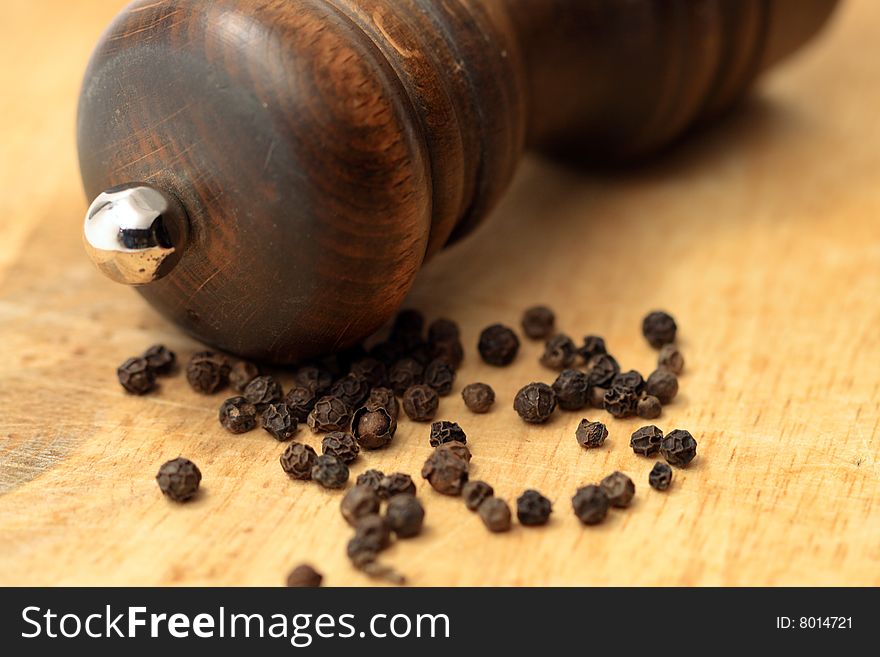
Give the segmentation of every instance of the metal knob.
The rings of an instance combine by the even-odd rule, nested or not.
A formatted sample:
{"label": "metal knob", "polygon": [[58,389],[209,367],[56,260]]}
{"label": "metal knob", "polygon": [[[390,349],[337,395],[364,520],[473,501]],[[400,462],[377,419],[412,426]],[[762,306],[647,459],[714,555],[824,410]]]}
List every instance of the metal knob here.
{"label": "metal knob", "polygon": [[100,194],[91,204],[85,217],[83,237],[86,249],[91,259],[102,272],[114,281],[129,285],[145,285],[168,274],[183,254],[189,235],[189,224],[186,212],[178,200],[171,195],[145,183],[133,183],[112,188]]}

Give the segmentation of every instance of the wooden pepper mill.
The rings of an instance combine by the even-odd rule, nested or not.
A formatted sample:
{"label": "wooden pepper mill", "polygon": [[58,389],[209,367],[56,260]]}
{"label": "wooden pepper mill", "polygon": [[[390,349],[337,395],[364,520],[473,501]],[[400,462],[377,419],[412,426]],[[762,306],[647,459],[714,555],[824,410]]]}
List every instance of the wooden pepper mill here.
{"label": "wooden pepper mill", "polygon": [[492,208],[510,180],[524,148],[567,149],[592,160],[631,158],[665,145],[689,126],[732,106],[758,74],[809,40],[827,19],[837,0],[294,0],[138,0],[125,9],[104,34],[87,69],[79,106],[78,141],[83,184],[93,202],[85,221],[84,242],[95,263],[114,280],[135,285],[149,302],[201,341],[245,357],[287,363],[350,346],[374,332],[397,311],[423,261],[470,230]]}

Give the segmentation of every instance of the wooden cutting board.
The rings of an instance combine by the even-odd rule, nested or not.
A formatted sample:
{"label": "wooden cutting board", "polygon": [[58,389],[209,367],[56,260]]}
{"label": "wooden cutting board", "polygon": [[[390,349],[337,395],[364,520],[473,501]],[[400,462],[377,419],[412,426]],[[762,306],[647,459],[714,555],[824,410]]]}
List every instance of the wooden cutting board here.
{"label": "wooden cutting board", "polygon": [[[529,486],[543,491],[555,504],[550,526],[491,536],[459,500],[438,496],[417,475],[429,451],[426,426],[403,421],[391,448],[359,458],[352,475],[369,468],[411,473],[428,512],[423,536],[391,547],[385,558],[418,585],[880,585],[880,140],[880,59],[876,55],[880,5],[869,0],[848,0],[821,41],[770,78],[736,115],[640,169],[607,173],[577,170],[534,158],[525,162],[509,195],[478,233],[429,264],[411,295],[411,306],[460,321],[468,351],[454,394],[441,403],[441,417],[459,420],[473,444],[473,476],[487,480],[510,502]],[[260,430],[238,437],[224,433],[215,419],[222,397],[198,397],[180,376],[163,382],[159,393],[145,399],[126,396],[114,379],[115,365],[155,342],[164,342],[185,357],[199,347],[155,314],[135,293],[102,279],[82,253],[79,231],[86,203],[79,185],[73,136],[76,96],[88,53],[100,31],[123,2],[92,0],[74,3],[8,2],[0,36],[0,116],[0,355],[0,584],[277,585],[297,562],[309,561],[325,574],[328,586],[371,583],[348,565],[343,549],[350,533],[337,512],[340,495],[286,478],[277,464],[282,447]],[[561,329],[574,335],[601,333],[624,367],[650,371],[656,356],[639,334],[641,316],[658,306],[676,315],[687,365],[679,396],[656,423],[663,429],[688,428],[700,442],[698,459],[676,474],[671,490],[660,494],[646,485],[653,460],[634,456],[627,443],[639,420],[617,421],[592,410],[585,415],[608,420],[611,435],[604,448],[586,452],[575,443],[574,430],[583,413],[559,414],[547,426],[525,427],[511,410],[512,397],[521,384],[554,377],[536,362],[542,345],[526,343],[513,367],[495,370],[479,363],[474,347],[480,328],[497,321],[516,325],[523,308],[539,301],[556,308]],[[570,498],[577,487],[619,469],[633,477],[638,490],[632,509],[611,512],[603,525],[584,529],[572,514]],[[153,478],[161,463],[182,454],[199,463],[204,476],[201,496],[180,507],[162,499]],[[459,395],[462,384],[482,380],[494,386],[500,401],[485,417],[467,414]],[[317,446],[320,440],[303,430],[299,438]]]}

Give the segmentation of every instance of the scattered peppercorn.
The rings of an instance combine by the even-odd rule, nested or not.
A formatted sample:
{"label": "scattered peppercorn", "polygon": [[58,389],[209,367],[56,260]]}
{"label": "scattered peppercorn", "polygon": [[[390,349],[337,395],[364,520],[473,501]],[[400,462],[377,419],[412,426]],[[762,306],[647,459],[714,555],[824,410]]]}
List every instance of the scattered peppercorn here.
{"label": "scattered peppercorn", "polygon": [[565,369],[559,375],[552,386],[557,398],[557,403],[562,410],[571,411],[579,410],[586,406],[590,390],[589,380],[586,374],[578,370],[570,369]]}
{"label": "scattered peppercorn", "polygon": [[294,442],[288,445],[280,458],[280,462],[284,471],[293,478],[303,480],[310,480],[312,469],[317,459],[316,451],[310,446],[302,443]]}
{"label": "scattered peppercorn", "polygon": [[480,480],[470,480],[462,487],[462,494],[466,507],[471,511],[476,511],[482,502],[494,495],[494,490],[492,486],[485,482]]}
{"label": "scattered peppercorn", "polygon": [[287,406],[290,413],[296,418],[298,422],[306,422],[309,414],[312,410],[317,400],[310,387],[297,384],[288,391],[284,398],[284,402]]}
{"label": "scattered peppercorn", "polygon": [[313,588],[320,587],[324,577],[309,565],[303,563],[292,570],[287,579],[287,587],[292,588]]}
{"label": "scattered peppercorn", "polygon": [[408,494],[398,494],[389,499],[385,513],[386,525],[400,538],[410,538],[419,534],[422,529],[425,513],[424,508],[414,495]]}
{"label": "scattered peppercorn", "polygon": [[359,447],[355,439],[351,434],[344,432],[337,431],[326,434],[322,440],[322,453],[333,456],[348,465],[356,459],[359,453]]}
{"label": "scattered peppercorn", "polygon": [[534,340],[547,338],[553,333],[555,325],[555,314],[551,309],[542,305],[529,308],[525,311],[522,318],[521,323],[524,334],[529,338]]}
{"label": "scattered peppercorn", "polygon": [[144,352],[143,357],[147,362],[148,366],[159,376],[164,376],[172,373],[176,364],[176,354],[160,343],[150,347]]}
{"label": "scattered peppercorn", "polygon": [[657,397],[643,393],[637,405],[637,415],[644,419],[655,419],[660,416],[662,409],[662,405]]}
{"label": "scattered peppercorn", "polygon": [[413,358],[408,357],[398,360],[391,368],[388,375],[390,386],[396,395],[401,396],[405,393],[408,388],[414,385],[421,384],[424,371],[423,365]]}
{"label": "scattered peppercorn", "polygon": [[385,409],[381,407],[371,411],[366,407],[362,407],[355,412],[351,421],[351,432],[360,447],[369,450],[379,449],[388,445],[393,439],[397,429],[397,420]]}
{"label": "scattered peppercorn", "polygon": [[263,375],[255,378],[246,386],[243,395],[254,405],[261,409],[270,404],[280,401],[284,395],[281,386],[275,378],[267,375]]}
{"label": "scattered peppercorn", "polygon": [[404,309],[399,312],[395,318],[390,332],[391,340],[399,342],[405,342],[414,338],[420,338],[425,324],[424,316],[420,311],[413,309]]}
{"label": "scattered peppercorn", "polygon": [[603,478],[599,485],[605,493],[612,507],[624,508],[629,506],[635,494],[635,486],[632,480],[622,472],[616,471],[615,472]]}
{"label": "scattered peppercorn", "polygon": [[347,430],[351,412],[342,400],[333,396],[324,396],[318,400],[307,418],[308,425],[315,433]]}
{"label": "scattered peppercorn", "polygon": [[429,386],[422,384],[417,384],[411,386],[404,392],[402,405],[405,413],[412,420],[418,422],[426,422],[430,421],[435,417],[439,404],[439,397],[436,391]]}
{"label": "scattered peppercorn", "polygon": [[541,364],[549,368],[557,370],[562,370],[569,367],[574,361],[576,357],[576,346],[570,337],[564,334],[557,334],[552,337],[546,342],[544,352],[540,359]]}
{"label": "scattered peppercorn", "polygon": [[444,318],[438,318],[429,325],[427,333],[429,343],[453,341],[460,339],[460,330],[458,324],[452,320]]}
{"label": "scattered peppercorn", "polygon": [[384,518],[377,514],[369,514],[360,518],[355,525],[355,537],[360,539],[370,546],[377,552],[386,549],[390,544],[390,530]]}
{"label": "scattered peppercorn", "polygon": [[483,501],[478,508],[478,514],[484,524],[489,531],[495,533],[501,533],[511,530],[511,513],[508,504],[503,500],[493,496]]}
{"label": "scattered peppercorn", "polygon": [[340,504],[340,509],[341,513],[348,524],[352,526],[356,526],[359,520],[368,515],[379,513],[381,501],[373,489],[366,485],[355,485],[344,495]]}
{"label": "scattered peppercorn", "polygon": [[557,402],[555,393],[551,387],[544,383],[531,383],[519,390],[514,400],[513,408],[523,420],[529,423],[542,423],[548,421],[556,407]]}
{"label": "scattered peppercorn", "polygon": [[487,364],[495,366],[505,366],[510,364],[516,356],[520,345],[519,340],[515,333],[509,328],[500,324],[495,324],[486,328],[481,332],[478,343],[478,350],[482,358]]}
{"label": "scattered peppercorn", "polygon": [[263,428],[278,441],[285,441],[290,439],[296,432],[298,428],[298,422],[285,403],[280,402],[267,405],[261,415],[261,424]]}
{"label": "scattered peppercorn", "polygon": [[224,401],[219,410],[219,420],[221,425],[229,432],[235,434],[240,434],[248,432],[255,428],[257,411],[254,405],[245,398],[241,396],[237,396]]}
{"label": "scattered peppercorn", "polygon": [[661,444],[660,451],[662,455],[670,465],[678,467],[684,467],[693,460],[696,455],[697,443],[693,437],[688,431],[677,429],[666,435]]}
{"label": "scattered peppercorn", "polygon": [[446,361],[453,369],[457,369],[461,364],[464,358],[464,350],[461,341],[458,339],[452,340],[435,341],[429,343],[429,354],[431,359]]}
{"label": "scattered peppercorn", "polygon": [[639,399],[639,394],[630,389],[621,387],[612,387],[606,390],[604,401],[604,408],[614,417],[620,419],[629,417],[635,415]]}
{"label": "scattered peppercorn", "polygon": [[438,395],[443,396],[450,394],[455,378],[455,371],[449,363],[441,359],[435,359],[428,364],[424,371],[423,379],[423,383],[434,389]]}
{"label": "scattered peppercorn", "polygon": [[467,408],[474,413],[480,414],[487,413],[495,401],[495,395],[494,391],[489,385],[482,383],[474,383],[466,385],[462,391],[462,397]]}
{"label": "scattered peppercorn", "polygon": [[393,363],[400,359],[404,354],[404,350],[402,346],[388,340],[375,344],[369,351],[369,356],[381,361],[386,365],[386,368],[390,367]]}
{"label": "scattered peppercorn", "polygon": [[394,393],[390,388],[384,387],[377,387],[372,389],[365,405],[371,411],[380,408],[387,410],[390,415],[396,419],[399,417],[399,403]]}
{"label": "scattered peppercorn", "polygon": [[639,395],[645,387],[645,380],[639,372],[634,370],[619,373],[612,378],[611,387],[624,388],[633,391]]}
{"label": "scattered peppercorn", "polygon": [[433,359],[431,347],[426,341],[420,339],[419,341],[410,346],[407,352],[407,356],[418,362],[423,368]]}
{"label": "scattered peppercorn", "polygon": [[466,434],[457,423],[449,421],[438,421],[431,424],[429,442],[432,447],[438,447],[439,445],[454,441],[466,444],[467,440]]}
{"label": "scattered peppercorn", "polygon": [[388,499],[396,495],[405,494],[416,495],[416,487],[410,475],[404,473],[396,472],[382,477],[378,484],[376,491],[380,499]]}
{"label": "scattered peppercorn", "polygon": [[591,386],[609,387],[613,379],[620,371],[619,365],[612,355],[608,354],[599,354],[588,360],[587,367],[587,372]]}
{"label": "scattered peppercorn", "polygon": [[448,495],[455,496],[460,494],[463,486],[468,481],[468,463],[453,452],[447,449],[438,448],[433,451],[426,461],[422,469],[421,474],[437,492]]}
{"label": "scattered peppercorn", "polygon": [[656,462],[649,474],[648,480],[651,487],[659,491],[665,491],[670,487],[673,474],[671,467],[667,464],[662,462]]}
{"label": "scattered peppercorn", "polygon": [[645,456],[650,456],[654,455],[660,451],[660,447],[663,440],[663,433],[659,428],[653,425],[638,428],[631,436],[630,445],[634,453]]}
{"label": "scattered peppercorn", "polygon": [[661,404],[669,404],[674,398],[678,391],[678,381],[676,376],[670,371],[663,369],[657,369],[649,375],[645,389],[648,394],[657,397]]}
{"label": "scattered peppercorn", "polygon": [[333,383],[333,374],[316,366],[305,366],[297,370],[294,377],[297,385],[308,388],[312,392],[314,397],[318,398],[325,395],[330,389]]}
{"label": "scattered peppercorn", "polygon": [[192,498],[198,491],[202,476],[198,467],[190,460],[182,457],[178,457],[163,464],[160,468],[156,477],[157,482],[163,494],[176,502],[183,502]]}
{"label": "scattered peppercorn", "polygon": [[585,364],[596,356],[607,353],[605,342],[602,337],[593,335],[584,336],[583,344],[578,350],[578,354],[583,360]]}
{"label": "scattered peppercorn", "polygon": [[578,489],[572,499],[572,503],[575,514],[584,525],[592,525],[600,523],[606,516],[610,503],[606,494],[599,486],[593,485],[588,485]]}
{"label": "scattered peppercorn", "polygon": [[342,461],[333,456],[325,454],[317,457],[312,467],[311,478],[325,488],[334,489],[339,489],[344,487],[349,478],[349,469]]}
{"label": "scattered peppercorn", "polygon": [[367,485],[376,492],[378,491],[382,480],[385,476],[383,472],[375,469],[369,469],[357,476],[356,485]]}
{"label": "scattered peppercorn", "polygon": [[343,401],[348,408],[355,409],[360,407],[365,402],[369,395],[371,387],[366,378],[358,374],[353,373],[349,373],[335,382],[331,388],[330,394],[337,397]]}
{"label": "scattered peppercorn", "polygon": [[676,375],[680,375],[684,368],[684,359],[678,348],[673,344],[665,344],[660,350],[658,357],[658,369],[665,369]]}
{"label": "scattered peppercorn", "polygon": [[131,394],[140,395],[147,394],[155,388],[156,380],[156,373],[149,365],[148,361],[144,358],[130,358],[117,368],[117,378],[124,389]]}
{"label": "scattered peppercorn", "polygon": [[661,311],[654,311],[647,315],[643,321],[642,330],[645,337],[651,346],[658,349],[666,344],[673,343],[676,337],[677,327],[675,321],[672,316],[665,312]]}
{"label": "scattered peppercorn", "polygon": [[202,351],[193,355],[187,365],[186,372],[187,381],[196,392],[203,394],[213,394],[228,385],[229,365],[225,358],[211,351]]}
{"label": "scattered peppercorn", "polygon": [[597,386],[593,386],[590,390],[589,400],[592,407],[598,409],[604,409],[604,398],[607,388]]}
{"label": "scattered peppercorn", "polygon": [[237,360],[232,365],[229,372],[229,382],[232,388],[238,392],[243,393],[247,386],[256,378],[260,375],[260,371],[257,365],[249,361],[243,360]]}
{"label": "scattered peppercorn", "polygon": [[527,489],[517,500],[517,517],[520,523],[525,526],[541,526],[547,523],[552,512],[552,505],[550,501],[539,492],[532,489]]}
{"label": "scattered peppercorn", "polygon": [[447,442],[440,445],[434,449],[441,450],[447,450],[451,452],[459,458],[469,463],[472,459],[472,455],[467,445],[454,439],[453,441]]}
{"label": "scattered peppercorn", "polygon": [[604,442],[608,435],[607,427],[601,422],[594,422],[587,419],[582,419],[579,424],[576,430],[576,438],[579,444],[585,448],[593,448],[601,446]]}
{"label": "scattered peppercorn", "polygon": [[387,385],[387,368],[384,362],[378,359],[371,357],[366,357],[354,362],[349,373],[363,377],[368,383],[371,388],[381,387]]}

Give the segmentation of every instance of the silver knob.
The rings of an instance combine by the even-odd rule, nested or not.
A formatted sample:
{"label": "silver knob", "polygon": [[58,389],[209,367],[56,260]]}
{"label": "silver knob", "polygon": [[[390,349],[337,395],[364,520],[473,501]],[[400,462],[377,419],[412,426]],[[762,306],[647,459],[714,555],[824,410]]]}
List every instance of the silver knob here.
{"label": "silver knob", "polygon": [[91,204],[85,218],[83,237],[87,252],[97,267],[112,280],[129,285],[145,285],[166,275],[180,259],[189,237],[189,224],[186,212],[178,200],[171,195],[144,183],[133,183],[112,188],[100,194]]}

